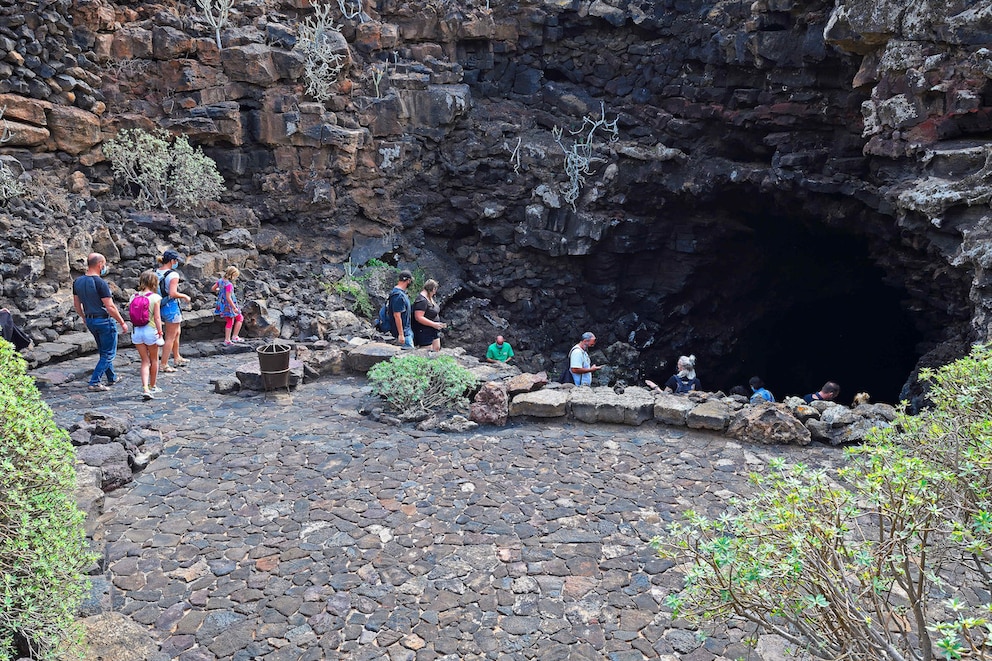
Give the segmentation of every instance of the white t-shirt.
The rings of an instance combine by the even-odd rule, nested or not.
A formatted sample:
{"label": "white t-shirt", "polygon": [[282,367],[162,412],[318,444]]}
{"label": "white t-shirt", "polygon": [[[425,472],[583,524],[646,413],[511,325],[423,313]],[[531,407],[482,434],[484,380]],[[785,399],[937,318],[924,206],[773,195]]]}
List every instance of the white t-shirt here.
{"label": "white t-shirt", "polygon": [[[569,357],[569,362],[570,368],[589,368],[591,365],[588,353],[579,345],[575,345],[570,352]],[[572,373],[573,381],[577,386],[586,385],[591,385],[592,372],[587,372],[580,374]]]}

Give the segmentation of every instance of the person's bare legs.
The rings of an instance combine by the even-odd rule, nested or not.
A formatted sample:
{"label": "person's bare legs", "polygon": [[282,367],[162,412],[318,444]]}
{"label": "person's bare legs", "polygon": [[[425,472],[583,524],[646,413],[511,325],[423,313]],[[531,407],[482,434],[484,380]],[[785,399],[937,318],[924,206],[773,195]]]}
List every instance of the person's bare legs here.
{"label": "person's bare legs", "polygon": [[176,323],[164,322],[165,332],[165,343],[162,347],[161,362],[161,368],[165,371],[169,371],[169,355],[174,352],[178,355],[178,348],[174,349],[174,345],[178,342],[180,324]]}
{"label": "person's bare legs", "polygon": [[181,322],[174,325],[175,327],[175,335],[173,347],[173,365],[179,366],[183,364],[187,361],[180,356],[180,350]]}
{"label": "person's bare legs", "polygon": [[441,344],[440,339],[439,337],[434,339],[431,345],[431,350],[435,352],[440,352]]}
{"label": "person's bare legs", "polygon": [[151,346],[143,344],[136,344],[135,346],[138,351],[141,360],[140,369],[141,383],[144,391],[150,389],[150,379],[151,359],[152,355],[155,355],[157,365],[157,347],[153,345]]}
{"label": "person's bare legs", "polygon": [[155,389],[157,382],[157,377],[159,369],[159,364],[158,345],[152,345],[146,347],[149,354],[149,376],[147,384],[150,389]]}

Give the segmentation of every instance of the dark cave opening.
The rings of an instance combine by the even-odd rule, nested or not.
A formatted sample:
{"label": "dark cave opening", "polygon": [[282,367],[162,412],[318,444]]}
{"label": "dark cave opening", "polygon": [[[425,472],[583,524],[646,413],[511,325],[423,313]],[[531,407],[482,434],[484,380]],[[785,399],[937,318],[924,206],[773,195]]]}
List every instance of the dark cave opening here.
{"label": "dark cave opening", "polygon": [[[692,280],[694,289],[679,304],[688,308],[683,324],[689,329],[680,335],[687,339],[677,354],[692,352],[698,356],[697,372],[706,390],[728,390],[735,385],[746,385],[750,376],[760,376],[778,399],[816,391],[827,379],[839,382],[842,388],[840,401],[849,402],[856,392],[867,391],[873,400],[895,403],[929,340],[920,319],[910,309],[910,296],[873,259],[866,238],[818,222],[765,213],[747,215],[705,252],[706,260]],[[664,355],[666,371],[647,375],[654,380],[667,379],[678,355]]]}

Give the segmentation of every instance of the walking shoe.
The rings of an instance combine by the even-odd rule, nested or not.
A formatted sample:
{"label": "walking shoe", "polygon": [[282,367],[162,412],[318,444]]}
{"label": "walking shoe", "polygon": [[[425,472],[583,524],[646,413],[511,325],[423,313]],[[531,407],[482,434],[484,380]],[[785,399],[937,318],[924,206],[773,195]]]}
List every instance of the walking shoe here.
{"label": "walking shoe", "polygon": [[109,391],[109,388],[105,385],[99,383],[93,384],[88,386],[88,390],[91,392],[102,392]]}
{"label": "walking shoe", "polygon": [[115,379],[112,381],[108,382],[108,385],[112,386],[117,384],[121,382],[123,380],[123,376],[121,375],[116,375]]}
{"label": "walking shoe", "polygon": [[142,397],[144,401],[154,400],[154,397],[152,393],[149,389],[144,389],[143,392]]}
{"label": "walking shoe", "polygon": [[157,386],[152,386],[154,387],[149,388],[149,391],[154,394],[157,394],[163,392],[163,389]]}

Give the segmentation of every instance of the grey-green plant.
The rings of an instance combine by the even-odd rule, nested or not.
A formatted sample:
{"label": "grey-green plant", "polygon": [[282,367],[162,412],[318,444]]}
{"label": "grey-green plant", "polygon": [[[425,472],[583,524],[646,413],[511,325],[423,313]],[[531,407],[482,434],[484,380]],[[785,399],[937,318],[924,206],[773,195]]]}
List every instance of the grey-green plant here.
{"label": "grey-green plant", "polygon": [[52,412],[42,399],[32,379],[26,373],[26,363],[10,343],[0,338],[0,661],[6,661],[23,656],[39,660],[66,659],[78,654],[82,634],[75,618],[86,588],[84,569],[95,560],[87,550],[83,522],[84,516],[75,503],[75,455],[67,433],[56,424]]}
{"label": "grey-green plant", "polygon": [[172,139],[167,132],[159,129],[149,132],[142,129],[125,129],[103,145],[104,154],[110,159],[113,173],[126,184],[137,188],[136,206],[143,209],[159,208],[167,210],[175,206],[186,211],[203,202],[219,198],[224,189],[223,180],[214,161],[204,154],[199,147],[194,149],[184,135]]}
{"label": "grey-green plant", "polygon": [[333,290],[339,294],[352,300],[351,307],[351,311],[360,316],[365,317],[371,317],[375,312],[372,301],[362,282],[355,278],[346,276],[332,285]]}
{"label": "grey-green plant", "polygon": [[414,416],[467,406],[467,394],[477,385],[477,381],[470,371],[461,366],[450,356],[399,355],[374,366],[367,374],[373,393],[384,398],[394,410],[405,416]]}
{"label": "grey-green plant", "polygon": [[333,22],[331,4],[317,4],[313,5],[314,13],[303,20],[299,26],[297,42],[294,48],[304,56],[304,76],[306,92],[315,99],[322,102],[331,98],[338,84],[339,77],[346,63],[346,58],[339,48],[342,40],[339,27]]}
{"label": "grey-green plant", "polygon": [[[23,195],[26,189],[17,176],[5,161],[0,160],[0,202],[6,202],[6,201]],[[8,123],[4,118],[7,108],[3,105],[0,109],[0,144],[8,142],[12,139],[10,128]]]}
{"label": "grey-green plant", "polygon": [[920,379],[929,384],[930,407],[918,415],[900,414],[891,427],[873,431],[867,443],[847,450],[848,465],[834,472],[773,459],[767,475],[752,475],[756,493],[735,500],[730,508],[716,516],[690,511],[652,544],[664,555],[674,559],[685,579],[682,589],[669,595],[666,603],[676,613],[710,625],[734,616],[751,622],[764,631],[778,634],[814,658],[868,661],[929,661],[933,659],[992,659],[992,414],[992,348],[978,345],[968,356],[936,370],[921,370]]}
{"label": "grey-green plant", "polygon": [[575,210],[577,201],[586,176],[594,173],[590,166],[596,162],[602,162],[606,160],[595,155],[597,149],[596,136],[597,132],[605,132],[611,144],[619,138],[618,123],[619,116],[612,121],[606,121],[605,104],[601,103],[601,114],[599,118],[588,116],[583,117],[583,126],[569,133],[573,136],[577,136],[571,144],[566,145],[563,137],[564,129],[557,126],[553,127],[552,132],[555,140],[564,152],[564,172],[568,180],[560,189],[565,200]]}
{"label": "grey-green plant", "polygon": [[229,24],[231,10],[234,4],[234,0],[196,0],[199,6],[207,23],[214,29],[215,40],[218,50],[222,50],[221,35],[221,30]]}

